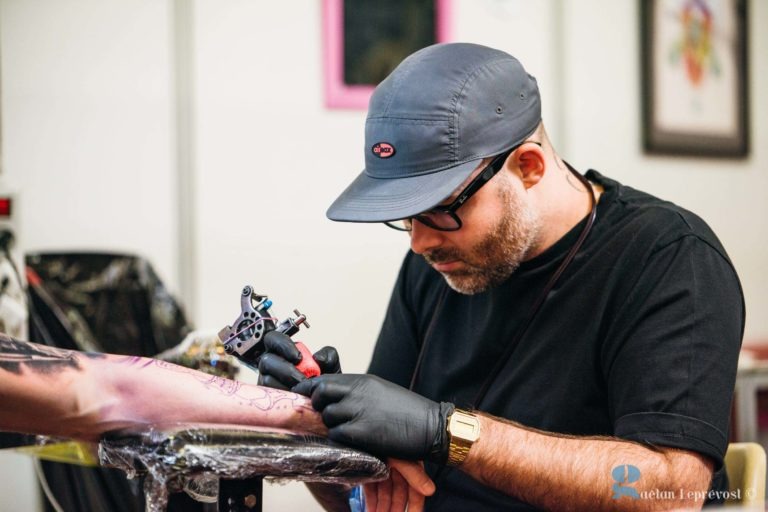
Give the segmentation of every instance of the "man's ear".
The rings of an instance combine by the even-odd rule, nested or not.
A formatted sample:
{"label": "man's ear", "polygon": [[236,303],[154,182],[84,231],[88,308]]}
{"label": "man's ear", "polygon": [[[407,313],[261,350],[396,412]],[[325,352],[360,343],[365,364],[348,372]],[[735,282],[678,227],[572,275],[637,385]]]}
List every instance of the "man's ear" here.
{"label": "man's ear", "polygon": [[538,145],[531,143],[526,143],[517,150],[515,158],[524,187],[527,189],[537,184],[543,177],[546,169],[544,152]]}

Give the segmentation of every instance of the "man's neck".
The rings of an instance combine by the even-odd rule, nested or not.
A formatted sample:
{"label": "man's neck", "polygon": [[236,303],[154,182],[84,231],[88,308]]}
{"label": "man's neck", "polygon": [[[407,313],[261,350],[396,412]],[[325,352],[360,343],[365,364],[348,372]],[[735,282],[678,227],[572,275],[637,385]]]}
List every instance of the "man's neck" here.
{"label": "man's neck", "polygon": [[[533,259],[547,250],[575,227],[592,211],[592,199],[582,183],[571,175],[573,179],[561,193],[559,199],[553,204],[558,204],[558,207],[547,211],[542,221],[542,227],[539,238],[527,255],[526,260]],[[604,190],[601,185],[590,182],[590,193],[594,195],[596,206]]]}

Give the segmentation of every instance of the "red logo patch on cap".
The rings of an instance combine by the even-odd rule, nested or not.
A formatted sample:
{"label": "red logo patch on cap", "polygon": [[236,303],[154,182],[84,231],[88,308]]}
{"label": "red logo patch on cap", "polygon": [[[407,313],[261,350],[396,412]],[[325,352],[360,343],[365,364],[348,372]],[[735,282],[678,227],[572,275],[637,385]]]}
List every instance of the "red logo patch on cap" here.
{"label": "red logo patch on cap", "polygon": [[396,153],[394,146],[389,143],[385,142],[379,142],[375,144],[371,148],[373,155],[383,159],[388,158],[392,156]]}

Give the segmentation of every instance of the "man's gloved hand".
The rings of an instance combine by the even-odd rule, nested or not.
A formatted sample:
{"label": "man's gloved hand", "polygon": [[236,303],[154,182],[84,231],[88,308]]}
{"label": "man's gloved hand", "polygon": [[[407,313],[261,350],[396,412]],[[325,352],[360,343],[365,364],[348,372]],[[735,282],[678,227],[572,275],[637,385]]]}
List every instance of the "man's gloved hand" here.
{"label": "man's gloved hand", "polygon": [[[307,378],[294,366],[302,360],[302,354],[289,336],[274,330],[267,333],[264,337],[265,352],[261,357],[258,365],[259,373],[258,384],[265,386],[285,390],[287,390]],[[339,357],[335,348],[326,346],[314,353],[313,357],[318,364],[322,374],[328,373],[332,374],[341,372]]]}
{"label": "man's gloved hand", "polygon": [[448,450],[447,417],[454,411],[454,404],[434,402],[393,383],[371,375],[338,374],[321,376],[304,380],[295,386],[291,391],[311,397],[313,407],[321,413],[323,421],[329,429],[328,437],[333,440],[368,451],[380,456],[389,456],[409,460],[428,460],[442,464],[446,462]]}

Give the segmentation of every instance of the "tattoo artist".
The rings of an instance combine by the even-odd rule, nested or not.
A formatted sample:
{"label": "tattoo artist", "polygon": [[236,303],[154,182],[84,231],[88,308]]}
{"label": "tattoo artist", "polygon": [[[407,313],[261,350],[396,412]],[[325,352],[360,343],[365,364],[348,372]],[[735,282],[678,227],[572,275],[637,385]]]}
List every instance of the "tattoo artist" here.
{"label": "tattoo artist", "polygon": [[[381,455],[425,462],[438,491],[424,503],[427,511],[558,510],[645,510],[698,509],[711,500],[706,491],[728,490],[722,459],[727,447],[729,414],[744,321],[744,303],[738,277],[721,243],[702,219],[680,207],[624,185],[591,169],[583,176],[557,154],[543,125],[538,84],[511,55],[483,46],[459,43],[430,46],[408,57],[376,89],[370,101],[365,130],[365,169],[327,210],[334,221],[382,223],[406,233],[410,241],[367,374],[342,374],[335,349],[326,348],[315,356],[325,373],[309,380],[293,367],[302,357],[287,337],[270,332],[259,367],[263,384],[305,394],[322,417],[332,439]],[[383,484],[366,487],[369,510],[404,510],[403,498]],[[346,510],[346,499],[338,489],[313,485],[312,492],[328,510]],[[618,498],[612,489],[625,484],[648,499]],[[634,466],[642,477],[616,481],[616,467]],[[600,133],[595,133],[593,150],[600,151]]]}

